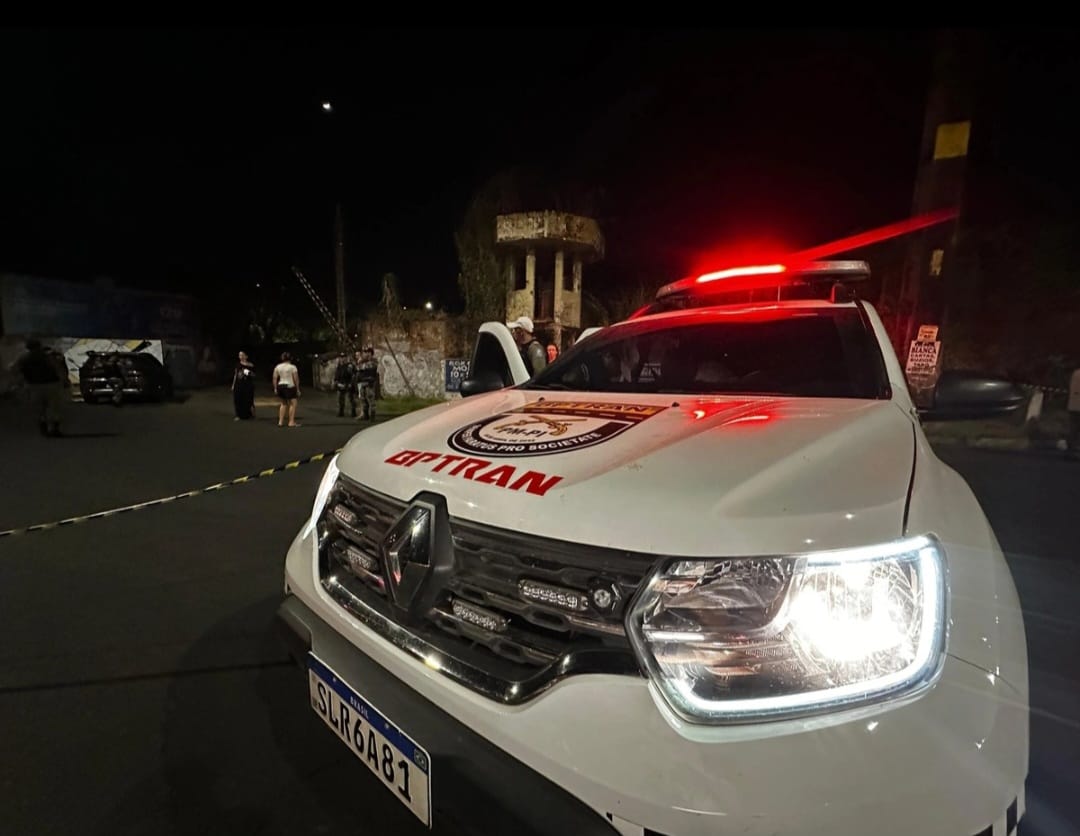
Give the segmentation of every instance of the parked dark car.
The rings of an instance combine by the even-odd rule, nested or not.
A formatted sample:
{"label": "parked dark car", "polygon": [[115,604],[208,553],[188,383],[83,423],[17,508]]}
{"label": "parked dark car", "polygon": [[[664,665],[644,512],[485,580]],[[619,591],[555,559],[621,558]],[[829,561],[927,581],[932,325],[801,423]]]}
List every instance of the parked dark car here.
{"label": "parked dark car", "polygon": [[84,401],[88,403],[107,401],[118,403],[128,400],[169,400],[173,395],[173,379],[167,368],[151,354],[138,352],[91,352],[79,371],[80,390]]}

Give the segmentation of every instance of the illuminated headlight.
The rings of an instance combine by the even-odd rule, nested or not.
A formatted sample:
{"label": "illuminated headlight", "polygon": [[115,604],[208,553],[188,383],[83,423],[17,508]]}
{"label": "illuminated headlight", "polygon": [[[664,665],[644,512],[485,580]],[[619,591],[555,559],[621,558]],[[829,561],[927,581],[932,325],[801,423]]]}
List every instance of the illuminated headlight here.
{"label": "illuminated headlight", "polygon": [[330,461],[328,465],[317,490],[311,516],[304,533],[306,537],[314,528],[327,502],[340,474],[337,464],[337,454]]}
{"label": "illuminated headlight", "polygon": [[931,684],[939,673],[945,654],[947,585],[945,557],[939,543],[928,536],[875,546],[781,557],[671,561],[658,569],[641,590],[626,619],[633,647],[671,708],[687,721],[709,723],[748,722],[817,713],[908,695]]}

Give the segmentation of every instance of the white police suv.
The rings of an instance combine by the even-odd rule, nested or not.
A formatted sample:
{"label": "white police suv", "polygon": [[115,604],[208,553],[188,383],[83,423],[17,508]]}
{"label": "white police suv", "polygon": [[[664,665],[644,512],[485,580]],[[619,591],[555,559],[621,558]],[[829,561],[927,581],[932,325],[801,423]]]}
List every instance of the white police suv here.
{"label": "white police suv", "polygon": [[[1018,595],[994,534],[967,484],[935,456],[882,323],[872,306],[856,299],[846,278],[865,274],[865,265],[850,262],[722,270],[669,285],[646,310],[583,338],[531,381],[504,324],[482,326],[463,397],[359,432],[327,468],[309,519],[288,550],[279,625],[308,677],[311,709],[356,757],[357,780],[380,782],[426,826],[467,825],[486,833],[1012,835],[1023,812],[1029,733],[1026,642]],[[1017,409],[1023,396],[1005,382],[946,374],[924,410],[946,418]]]}

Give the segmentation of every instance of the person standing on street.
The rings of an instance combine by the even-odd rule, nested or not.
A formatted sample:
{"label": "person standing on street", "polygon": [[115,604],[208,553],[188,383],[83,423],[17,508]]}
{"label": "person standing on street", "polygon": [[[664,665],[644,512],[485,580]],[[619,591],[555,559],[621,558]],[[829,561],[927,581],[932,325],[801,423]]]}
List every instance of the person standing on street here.
{"label": "person standing on street", "polygon": [[1080,461],[1080,365],[1072,373],[1070,377],[1067,406],[1069,422],[1067,445],[1067,454],[1069,458]]}
{"label": "person standing on street", "polygon": [[288,420],[287,427],[299,427],[295,420],[298,397],[300,398],[299,373],[288,352],[282,352],[281,361],[274,369],[272,379],[272,385],[280,400],[278,426],[285,426]]}
{"label": "person standing on street", "polygon": [[362,420],[374,421],[375,417],[377,390],[380,382],[378,364],[375,358],[373,346],[365,346],[362,355],[357,353],[357,379],[360,392],[362,408]]}
{"label": "person standing on street", "polygon": [[507,323],[516,341],[527,371],[531,378],[547,367],[547,354],[543,345],[533,335],[534,326],[532,320],[526,316],[521,316],[517,320]]}
{"label": "person standing on street", "polygon": [[357,417],[357,391],[359,356],[359,352],[355,352],[355,360],[347,354],[342,354],[335,370],[335,386],[338,392],[338,417],[344,417],[346,396],[350,403],[352,419]]}
{"label": "person standing on street", "polygon": [[13,370],[26,388],[30,408],[43,436],[58,437],[62,435],[60,427],[68,389],[70,384],[64,359],[58,352],[44,347],[39,340],[31,338],[26,341],[26,352],[15,362]]}
{"label": "person standing on street", "polygon": [[235,415],[234,420],[246,420],[254,418],[254,365],[249,361],[248,356],[243,350],[238,353],[238,362],[234,370],[232,389]]}

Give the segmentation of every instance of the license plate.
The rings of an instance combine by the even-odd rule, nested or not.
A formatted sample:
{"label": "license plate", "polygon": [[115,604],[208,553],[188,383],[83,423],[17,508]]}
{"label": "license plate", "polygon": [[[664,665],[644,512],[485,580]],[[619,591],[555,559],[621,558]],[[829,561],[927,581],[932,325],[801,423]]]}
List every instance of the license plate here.
{"label": "license plate", "polygon": [[430,801],[430,760],[428,753],[388,720],[313,654],[308,654],[309,689],[312,708],[323,721],[391,792],[427,826],[431,826]]}

